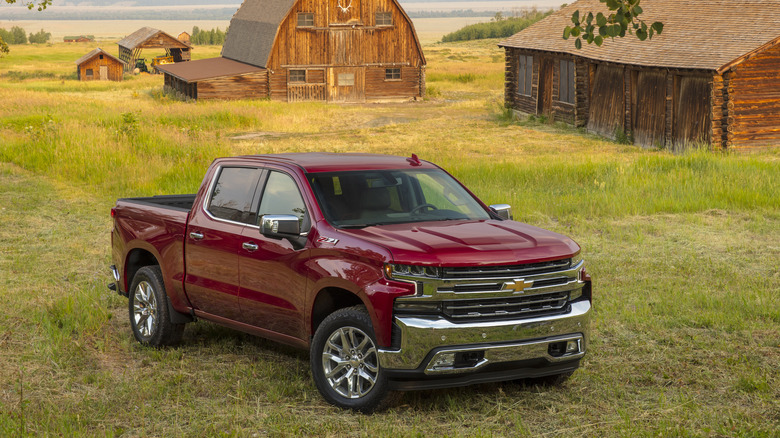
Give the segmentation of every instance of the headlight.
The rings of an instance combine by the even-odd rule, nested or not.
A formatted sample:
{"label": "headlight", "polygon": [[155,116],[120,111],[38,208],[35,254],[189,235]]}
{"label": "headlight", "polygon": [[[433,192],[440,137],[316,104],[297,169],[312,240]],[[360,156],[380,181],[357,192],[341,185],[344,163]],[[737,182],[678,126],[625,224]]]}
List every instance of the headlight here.
{"label": "headlight", "polygon": [[571,267],[575,267],[583,261],[582,254],[581,256],[581,252],[579,252],[571,258]]}
{"label": "headlight", "polygon": [[385,272],[388,278],[441,278],[442,269],[438,267],[413,265],[390,264],[385,264]]}

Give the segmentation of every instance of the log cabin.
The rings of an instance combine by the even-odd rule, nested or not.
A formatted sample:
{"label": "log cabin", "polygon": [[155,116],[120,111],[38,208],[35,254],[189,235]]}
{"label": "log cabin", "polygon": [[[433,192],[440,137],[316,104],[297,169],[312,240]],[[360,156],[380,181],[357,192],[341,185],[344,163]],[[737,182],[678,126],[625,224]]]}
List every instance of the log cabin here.
{"label": "log cabin", "polygon": [[641,18],[647,22],[661,21],[665,25],[661,35],[642,41],[632,35],[613,39],[606,38],[602,46],[584,43],[582,49],[575,49],[574,38],[563,40],[562,34],[574,11],[579,10],[581,15],[607,11],[599,0],[579,0],[498,44],[505,49],[505,105],[520,113],[545,116],[609,137],[624,136],[640,146],[678,149],[694,143],[707,144],[719,149],[741,149],[780,145],[780,0],[655,0],[644,3]]}
{"label": "log cabin", "polygon": [[159,67],[165,73],[165,85],[193,99],[228,99],[254,97],[264,97],[279,101],[355,102],[416,99],[424,96],[426,62],[412,22],[396,0],[245,0],[232,18],[220,59],[194,61],[187,65],[168,65]]}
{"label": "log cabin", "polygon": [[78,79],[82,81],[101,80],[122,81],[124,72],[125,62],[111,55],[100,48],[96,48],[76,61]]}

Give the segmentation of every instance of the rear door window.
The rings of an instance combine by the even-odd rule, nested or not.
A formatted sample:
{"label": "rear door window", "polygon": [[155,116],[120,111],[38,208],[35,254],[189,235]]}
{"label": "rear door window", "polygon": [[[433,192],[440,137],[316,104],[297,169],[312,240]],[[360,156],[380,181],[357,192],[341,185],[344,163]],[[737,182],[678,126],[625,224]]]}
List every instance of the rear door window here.
{"label": "rear door window", "polygon": [[207,211],[216,218],[246,224],[256,224],[257,219],[253,205],[255,194],[262,170],[255,168],[233,167],[225,167],[220,170],[218,178],[211,190]]}

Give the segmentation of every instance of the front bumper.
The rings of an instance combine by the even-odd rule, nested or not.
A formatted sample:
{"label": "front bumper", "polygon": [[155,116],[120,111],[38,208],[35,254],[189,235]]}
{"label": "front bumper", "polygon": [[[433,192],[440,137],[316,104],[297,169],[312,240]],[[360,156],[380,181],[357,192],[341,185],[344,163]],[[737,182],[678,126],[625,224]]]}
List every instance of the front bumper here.
{"label": "front bumper", "polygon": [[[587,349],[591,304],[588,299],[571,303],[571,311],[566,314],[525,319],[487,322],[455,323],[439,316],[423,317],[419,316],[411,317],[396,316],[395,323],[400,330],[401,345],[399,349],[379,349],[380,365],[391,374],[407,374],[413,371],[421,377],[475,373],[479,371],[494,369],[499,365],[532,361],[535,369],[550,367],[557,369],[556,364],[563,365],[567,370],[584,356]],[[559,350],[558,345],[576,345],[576,350]],[[451,366],[447,366],[447,359],[450,354],[458,358]],[[535,375],[555,374],[542,371]]]}

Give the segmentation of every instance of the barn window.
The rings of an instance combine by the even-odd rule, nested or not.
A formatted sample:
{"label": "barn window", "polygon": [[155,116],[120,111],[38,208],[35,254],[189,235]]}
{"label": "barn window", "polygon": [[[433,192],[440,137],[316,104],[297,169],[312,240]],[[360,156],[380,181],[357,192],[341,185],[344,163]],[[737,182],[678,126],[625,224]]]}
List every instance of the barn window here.
{"label": "barn window", "polygon": [[518,94],[530,96],[532,87],[533,58],[531,55],[519,55],[518,76]]}
{"label": "barn window", "polygon": [[289,70],[289,77],[288,81],[291,82],[306,82],[306,70]]}
{"label": "barn window", "polygon": [[392,21],[392,13],[390,12],[377,12],[376,15],[376,26],[390,26],[393,24]]}
{"label": "barn window", "polygon": [[314,13],[298,13],[297,18],[297,27],[314,27]]}
{"label": "barn window", "polygon": [[570,103],[574,103],[575,99],[574,92],[575,92],[574,69],[574,61],[562,60],[560,62],[559,87],[559,101]]}
{"label": "barn window", "polygon": [[388,68],[386,69],[385,70],[385,80],[400,80],[401,78],[401,69],[399,68]]}
{"label": "barn window", "polygon": [[100,54],[99,57],[99,59],[102,59],[100,60],[104,59],[104,55]]}
{"label": "barn window", "polygon": [[338,86],[354,86],[354,81],[355,77],[354,73],[339,73],[337,77],[338,82]]}
{"label": "barn window", "polygon": [[92,77],[94,75],[93,70],[94,69],[86,69],[85,73],[87,77]]}

